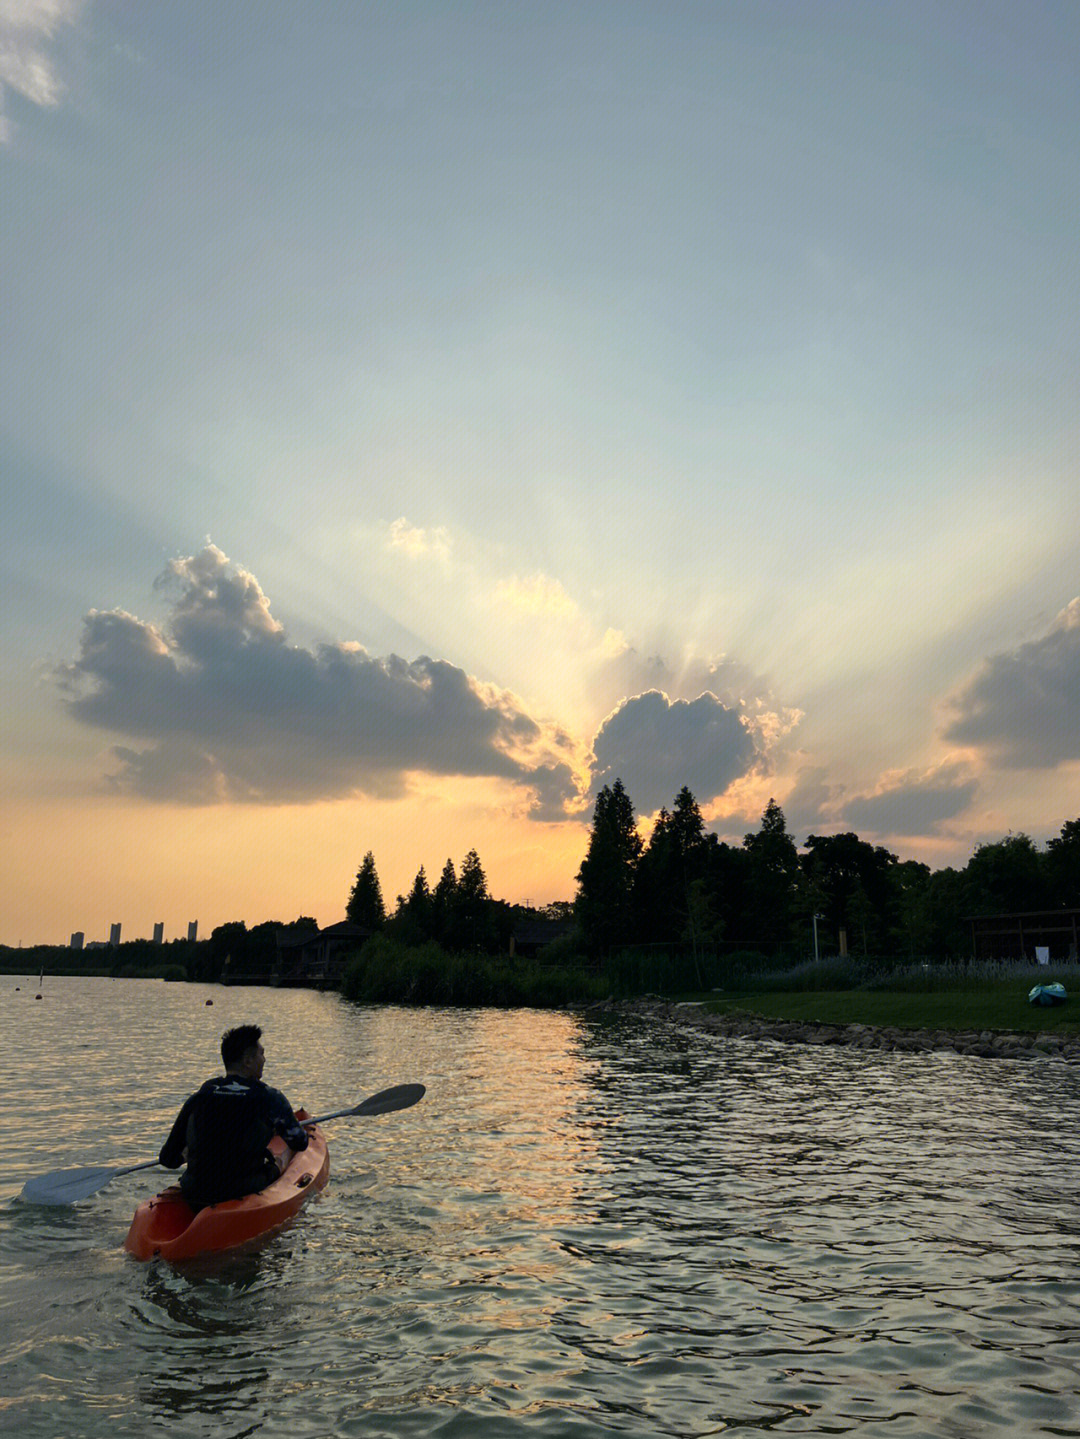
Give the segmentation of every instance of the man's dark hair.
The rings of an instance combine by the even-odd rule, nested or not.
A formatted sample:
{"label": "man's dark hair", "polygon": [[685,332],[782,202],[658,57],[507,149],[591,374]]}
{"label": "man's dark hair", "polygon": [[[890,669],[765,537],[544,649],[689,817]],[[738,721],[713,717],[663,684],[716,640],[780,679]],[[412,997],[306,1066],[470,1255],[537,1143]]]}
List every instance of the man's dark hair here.
{"label": "man's dark hair", "polygon": [[221,1054],[226,1070],[233,1064],[242,1060],[244,1054],[259,1043],[262,1032],[258,1025],[246,1024],[229,1030],[223,1034],[221,1042]]}

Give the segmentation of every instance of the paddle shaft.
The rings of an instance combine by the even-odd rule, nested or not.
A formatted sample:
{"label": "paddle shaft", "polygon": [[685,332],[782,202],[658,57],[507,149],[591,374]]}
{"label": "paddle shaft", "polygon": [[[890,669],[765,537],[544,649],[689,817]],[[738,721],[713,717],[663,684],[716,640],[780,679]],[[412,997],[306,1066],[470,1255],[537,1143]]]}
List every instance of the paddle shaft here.
{"label": "paddle shaft", "polygon": [[159,1166],[159,1159],[152,1160],[114,1169],[112,1172],[114,1177],[128,1173]]}

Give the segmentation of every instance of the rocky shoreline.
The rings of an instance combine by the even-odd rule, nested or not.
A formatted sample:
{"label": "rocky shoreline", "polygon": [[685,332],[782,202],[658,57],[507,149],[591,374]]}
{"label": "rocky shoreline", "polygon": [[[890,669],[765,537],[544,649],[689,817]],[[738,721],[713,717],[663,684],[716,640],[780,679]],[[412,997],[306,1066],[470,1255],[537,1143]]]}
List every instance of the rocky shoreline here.
{"label": "rocky shoreline", "polygon": [[955,1031],[870,1026],[861,1024],[833,1025],[808,1021],[782,1020],[742,1014],[726,1015],[708,1013],[703,1003],[672,1002],[653,995],[630,1001],[606,1000],[592,1007],[593,1011],[660,1019],[715,1034],[757,1041],[768,1040],[791,1044],[823,1045],[913,1053],[943,1051],[986,1058],[1019,1060],[1057,1057],[1080,1065],[1080,1036],[1016,1031]]}

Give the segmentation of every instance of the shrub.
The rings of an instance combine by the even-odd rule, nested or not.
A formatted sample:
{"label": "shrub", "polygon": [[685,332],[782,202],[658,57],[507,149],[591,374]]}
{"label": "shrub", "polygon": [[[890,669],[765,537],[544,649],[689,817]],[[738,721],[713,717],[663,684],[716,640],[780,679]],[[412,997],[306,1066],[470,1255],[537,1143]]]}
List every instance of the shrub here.
{"label": "shrub", "polygon": [[345,967],[341,988],[344,997],[357,1002],[427,1005],[556,1007],[598,999],[607,991],[599,976],[569,968],[541,965],[535,961],[499,956],[450,954],[432,941],[419,946],[407,946],[381,933],[371,937]]}
{"label": "shrub", "polygon": [[545,965],[579,968],[585,968],[588,964],[581,938],[575,933],[571,933],[554,940],[542,948],[538,957],[541,963]]}
{"label": "shrub", "polygon": [[158,967],[150,973],[168,982],[175,982],[186,981],[188,977],[185,967],[181,964],[171,963]]}

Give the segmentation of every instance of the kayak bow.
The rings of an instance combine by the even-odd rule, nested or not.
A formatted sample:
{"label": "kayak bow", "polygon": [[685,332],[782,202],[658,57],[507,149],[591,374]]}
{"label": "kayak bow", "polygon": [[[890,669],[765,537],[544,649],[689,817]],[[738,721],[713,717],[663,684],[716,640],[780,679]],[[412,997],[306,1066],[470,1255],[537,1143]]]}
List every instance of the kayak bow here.
{"label": "kayak bow", "polygon": [[[212,1205],[193,1213],[177,1185],[171,1187],[139,1205],[123,1247],[141,1261],[159,1257],[170,1260],[190,1259],[205,1253],[230,1249],[276,1228],[295,1215],[311,1196],[326,1186],[329,1176],[329,1158],[326,1138],[318,1128],[309,1131],[308,1149],[294,1153],[275,1135],[270,1144],[271,1151],[288,1158],[281,1176],[260,1192]],[[308,1114],[300,1109],[296,1118],[307,1120]]]}

